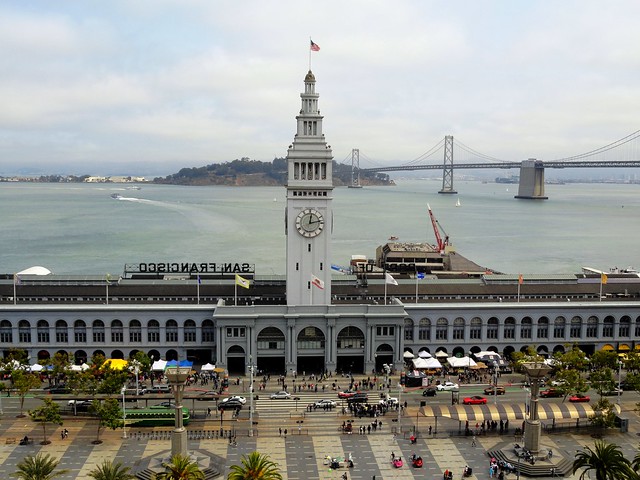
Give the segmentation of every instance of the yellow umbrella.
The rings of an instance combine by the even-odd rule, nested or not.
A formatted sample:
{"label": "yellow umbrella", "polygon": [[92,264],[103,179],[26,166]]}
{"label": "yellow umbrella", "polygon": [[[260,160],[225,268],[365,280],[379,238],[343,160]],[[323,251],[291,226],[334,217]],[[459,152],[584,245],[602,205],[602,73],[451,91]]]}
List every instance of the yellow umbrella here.
{"label": "yellow umbrella", "polygon": [[122,370],[127,367],[128,362],[127,360],[121,359],[108,359],[104,362],[104,366],[110,368],[114,370]]}

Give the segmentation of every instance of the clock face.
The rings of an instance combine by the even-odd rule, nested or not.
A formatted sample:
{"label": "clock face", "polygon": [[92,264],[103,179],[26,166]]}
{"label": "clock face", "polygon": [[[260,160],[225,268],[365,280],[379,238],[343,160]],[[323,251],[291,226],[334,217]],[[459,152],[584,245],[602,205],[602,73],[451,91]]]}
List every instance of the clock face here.
{"label": "clock face", "polygon": [[313,209],[305,209],[300,212],[296,218],[295,224],[298,231],[302,236],[309,238],[314,237],[320,234],[324,227],[324,220],[321,213]]}

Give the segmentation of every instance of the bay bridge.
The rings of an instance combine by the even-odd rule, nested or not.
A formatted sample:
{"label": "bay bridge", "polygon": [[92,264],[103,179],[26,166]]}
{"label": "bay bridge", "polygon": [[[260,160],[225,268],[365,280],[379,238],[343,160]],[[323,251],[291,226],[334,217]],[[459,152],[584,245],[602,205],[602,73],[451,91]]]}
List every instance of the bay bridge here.
{"label": "bay bridge", "polygon": [[[352,149],[351,160],[352,177],[350,187],[360,188],[360,173],[367,172],[371,173],[401,171],[432,170],[443,170],[442,187],[438,194],[455,194],[453,170],[458,169],[512,169],[516,168],[520,169],[518,194],[514,198],[527,199],[546,199],[544,174],[545,168],[561,169],[570,168],[640,168],[640,130],[607,145],[585,153],[550,161],[544,161],[533,158],[520,161],[505,161],[480,153],[458,141],[451,135],[446,136],[427,152],[416,159],[403,165],[360,168],[360,149]],[[454,146],[456,151],[461,150],[476,161],[465,161],[461,163],[454,163]],[[426,162],[442,153],[443,163]]]}

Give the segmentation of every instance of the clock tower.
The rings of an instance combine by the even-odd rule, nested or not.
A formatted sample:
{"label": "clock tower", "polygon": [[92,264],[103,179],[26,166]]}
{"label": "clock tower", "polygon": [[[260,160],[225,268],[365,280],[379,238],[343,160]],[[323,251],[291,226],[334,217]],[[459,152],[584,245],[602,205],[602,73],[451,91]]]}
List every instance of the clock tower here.
{"label": "clock tower", "polygon": [[301,109],[297,118],[297,132],[288,150],[287,159],[288,168],[286,217],[285,221],[287,269],[286,291],[288,305],[329,305],[331,301],[331,238],[333,223],[332,200],[333,183],[332,178],[332,152],[325,139],[322,127],[323,118],[318,108],[318,95],[315,91],[316,80],[310,69],[304,80],[304,91],[301,95]]}

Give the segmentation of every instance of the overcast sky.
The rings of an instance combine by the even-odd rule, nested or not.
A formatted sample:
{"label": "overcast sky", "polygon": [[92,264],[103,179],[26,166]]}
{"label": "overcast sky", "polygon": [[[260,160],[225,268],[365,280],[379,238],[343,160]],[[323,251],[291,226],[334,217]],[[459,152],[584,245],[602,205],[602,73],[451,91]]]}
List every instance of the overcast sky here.
{"label": "overcast sky", "polygon": [[633,0],[610,1],[427,1],[321,1],[117,0],[47,1],[11,0],[0,3],[0,175],[39,173],[166,175],[185,168],[247,157],[265,162],[284,155],[293,138],[304,77],[309,67],[309,37],[322,48],[311,57],[326,137],[338,162],[349,158],[352,147],[361,149],[361,167],[407,162],[423,155],[447,135],[484,154],[509,161],[532,157],[551,160],[595,149],[640,129],[640,2]]}

